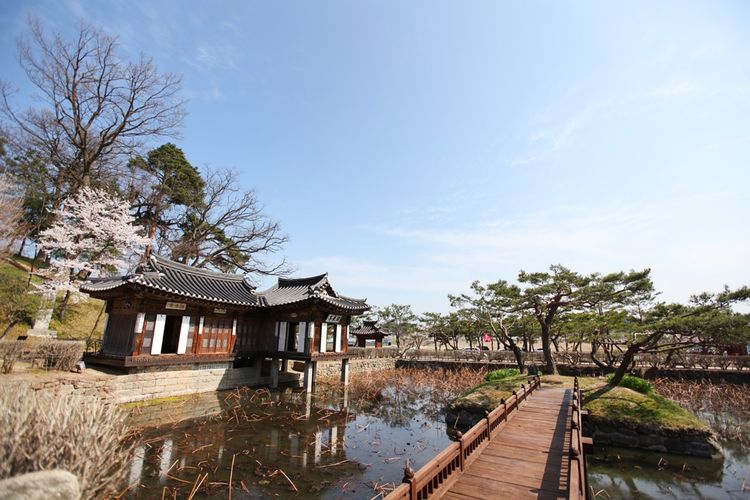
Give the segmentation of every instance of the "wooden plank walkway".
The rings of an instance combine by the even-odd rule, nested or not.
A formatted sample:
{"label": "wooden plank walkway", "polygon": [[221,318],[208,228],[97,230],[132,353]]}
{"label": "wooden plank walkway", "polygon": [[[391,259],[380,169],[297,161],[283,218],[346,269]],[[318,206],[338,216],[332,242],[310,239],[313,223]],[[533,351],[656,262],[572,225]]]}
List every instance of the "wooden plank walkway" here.
{"label": "wooden plank walkway", "polygon": [[567,498],[569,479],[569,455],[571,435],[571,412],[572,390],[542,387],[537,389],[517,413],[512,416],[499,432],[463,472],[442,498],[453,500],[471,498],[483,499],[492,498],[539,498],[548,499]]}

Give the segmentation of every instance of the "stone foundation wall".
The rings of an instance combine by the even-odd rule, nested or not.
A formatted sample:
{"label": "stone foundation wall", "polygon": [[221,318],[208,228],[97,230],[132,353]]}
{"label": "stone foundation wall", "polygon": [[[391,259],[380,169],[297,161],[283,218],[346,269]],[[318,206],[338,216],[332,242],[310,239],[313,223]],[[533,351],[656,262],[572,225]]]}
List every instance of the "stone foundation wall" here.
{"label": "stone foundation wall", "polygon": [[[35,390],[50,389],[65,393],[76,392],[80,394],[100,397],[116,403],[123,403],[231,389],[243,386],[271,385],[271,375],[261,376],[258,367],[242,368],[222,368],[187,370],[177,370],[173,369],[112,376],[100,379],[83,379],[67,378],[34,383],[30,384]],[[278,382],[299,384],[300,373],[281,373]]]}
{"label": "stone foundation wall", "polygon": [[[355,377],[359,374],[373,372],[382,370],[393,369],[396,367],[396,360],[393,358],[384,358],[366,359],[354,358],[350,360],[350,377]],[[341,360],[337,361],[319,361],[317,365],[317,378],[335,378],[340,377],[341,369]]]}
{"label": "stone foundation wall", "polygon": [[620,425],[616,426],[600,423],[586,422],[585,427],[585,434],[592,437],[595,445],[608,445],[629,448],[641,449],[655,452],[688,455],[707,458],[720,458],[720,449],[710,432],[684,432],[663,430],[658,433],[644,429],[635,429]]}

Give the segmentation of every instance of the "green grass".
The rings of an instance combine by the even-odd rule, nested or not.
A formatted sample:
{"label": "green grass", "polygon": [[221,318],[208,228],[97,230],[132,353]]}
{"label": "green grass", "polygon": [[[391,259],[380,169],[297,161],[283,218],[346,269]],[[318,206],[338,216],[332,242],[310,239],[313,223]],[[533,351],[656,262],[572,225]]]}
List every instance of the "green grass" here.
{"label": "green grass", "polygon": [[[626,374],[622,379],[618,385],[624,387],[628,388],[640,393],[645,394],[649,394],[653,393],[653,387],[651,383],[639,377]],[[610,384],[615,374],[612,374],[607,377],[607,380]]]}
{"label": "green grass", "polygon": [[119,405],[124,409],[128,410],[153,406],[169,403],[175,403],[183,401],[187,399],[193,395],[183,395],[179,396],[175,396],[158,398],[141,401],[130,402]]}
{"label": "green grass", "polygon": [[[96,322],[96,319],[105,302],[97,299],[89,298],[76,304],[69,304],[62,322],[57,319],[53,319],[50,324],[50,328],[58,332],[58,338],[82,340],[88,338]],[[106,313],[104,313],[101,318],[95,332],[92,336],[93,339],[101,339],[105,323]]]}
{"label": "green grass", "polygon": [[643,394],[622,386],[613,387],[606,385],[595,390],[587,391],[584,397],[584,407],[590,411],[590,418],[594,421],[606,422],[614,425],[621,423],[645,429],[658,431],[662,429],[679,430],[687,430],[691,429],[706,431],[710,428],[691,412],[672,401],[656,393]]}
{"label": "green grass", "polygon": [[507,378],[514,376],[520,375],[520,370],[513,368],[505,368],[503,369],[495,370],[488,373],[485,378],[485,381],[501,380]]}
{"label": "green grass", "polygon": [[512,390],[519,390],[521,384],[528,384],[528,379],[526,375],[518,375],[496,380],[488,381],[468,391],[451,403],[450,407],[461,407],[471,412],[476,412],[491,411],[499,405],[502,399],[508,399],[512,394]]}

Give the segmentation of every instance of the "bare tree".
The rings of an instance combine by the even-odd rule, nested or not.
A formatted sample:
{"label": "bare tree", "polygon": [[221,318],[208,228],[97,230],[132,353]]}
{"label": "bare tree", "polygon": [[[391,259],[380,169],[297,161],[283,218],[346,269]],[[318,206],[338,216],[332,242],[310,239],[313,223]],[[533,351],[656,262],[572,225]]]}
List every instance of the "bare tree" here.
{"label": "bare tree", "polygon": [[274,263],[266,259],[281,250],[288,237],[282,233],[279,223],[265,215],[253,190],[243,191],[237,188],[237,173],[231,170],[208,171],[205,180],[205,199],[198,200],[189,207],[177,225],[168,227],[158,235],[157,252],[170,255],[175,260],[199,267],[211,267],[227,272],[238,270],[266,275],[287,274],[291,270],[284,257]]}
{"label": "bare tree", "polygon": [[181,78],[171,73],[159,73],[152,59],[142,56],[134,62],[124,60],[117,55],[118,39],[82,22],[75,39],[67,42],[59,33],[48,37],[38,19],[29,18],[30,37],[18,40],[19,61],[32,84],[36,87],[41,106],[23,111],[16,109],[10,101],[14,91],[7,82],[0,82],[0,111],[10,131],[10,145],[18,152],[32,151],[46,161],[51,184],[56,200],[76,191],[90,179],[98,184],[113,183],[128,157],[149,138],[175,135],[185,116],[184,103],[180,96]]}
{"label": "bare tree", "polygon": [[18,187],[14,181],[5,174],[0,173],[0,242],[2,242],[2,249],[1,253],[9,252],[16,240],[25,234],[26,228],[23,222],[23,201],[18,195]]}

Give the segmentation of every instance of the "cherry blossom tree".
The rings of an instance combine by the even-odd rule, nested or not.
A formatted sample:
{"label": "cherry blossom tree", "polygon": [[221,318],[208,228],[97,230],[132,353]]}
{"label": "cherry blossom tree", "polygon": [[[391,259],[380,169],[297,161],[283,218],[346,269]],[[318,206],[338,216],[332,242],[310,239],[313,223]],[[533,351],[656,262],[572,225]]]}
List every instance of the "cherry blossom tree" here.
{"label": "cherry blossom tree", "polygon": [[150,240],[141,234],[141,228],[135,225],[128,202],[106,191],[83,186],[77,194],[66,199],[61,207],[55,211],[55,218],[52,226],[40,233],[39,243],[43,251],[50,255],[50,267],[38,272],[46,279],[42,287],[48,291],[66,291],[60,310],[61,315],[71,297],[76,298],[81,282],[91,276],[106,276],[126,269],[132,256],[142,251]]}

